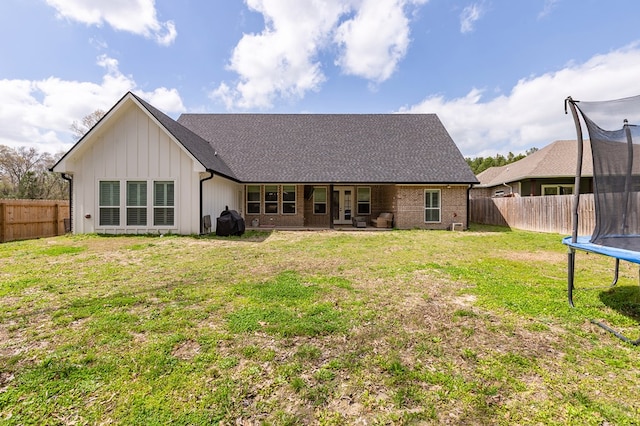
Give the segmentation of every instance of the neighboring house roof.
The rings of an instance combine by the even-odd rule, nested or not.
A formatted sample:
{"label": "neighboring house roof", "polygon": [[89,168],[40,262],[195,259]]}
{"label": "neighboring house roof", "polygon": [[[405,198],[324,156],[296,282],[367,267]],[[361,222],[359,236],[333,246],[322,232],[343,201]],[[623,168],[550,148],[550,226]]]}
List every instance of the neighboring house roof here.
{"label": "neighboring house roof", "polygon": [[241,182],[313,182],[426,183],[478,183],[457,147],[435,114],[183,114],[177,121],[209,141]]}
{"label": "neighboring house roof", "polygon": [[75,145],[61,159],[52,169],[63,173],[65,158],[76,150],[125,103],[134,102],[142,108],[156,121],[196,160],[206,169],[239,182],[257,183],[419,183],[474,184],[478,182],[451,137],[435,114],[184,114],[176,121],[130,91]]}
{"label": "neighboring house roof", "polygon": [[[490,168],[476,175],[480,183],[477,188],[498,186],[527,179],[570,177],[576,176],[577,156],[577,142],[573,140],[560,140],[554,142],[522,159],[504,166]],[[585,140],[583,152],[582,175],[586,177],[593,176],[593,165],[590,144]]]}

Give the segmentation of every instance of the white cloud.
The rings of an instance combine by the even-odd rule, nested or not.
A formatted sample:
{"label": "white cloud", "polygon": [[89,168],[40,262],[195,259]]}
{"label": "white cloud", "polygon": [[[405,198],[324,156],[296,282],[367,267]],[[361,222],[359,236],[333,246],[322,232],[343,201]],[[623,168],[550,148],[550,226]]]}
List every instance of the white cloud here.
{"label": "white cloud", "polygon": [[615,99],[637,95],[637,77],[640,73],[640,47],[636,44],[606,54],[598,55],[581,64],[569,64],[566,68],[547,74],[521,79],[509,94],[484,100],[485,91],[474,88],[465,96],[455,99],[446,99],[442,96],[431,96],[416,105],[404,108],[401,112],[424,113],[434,113],[438,115],[460,149],[465,156],[489,156],[506,152],[521,153],[532,147],[540,148],[558,139],[576,139],[575,130],[571,116],[564,113],[564,99],[571,94],[576,100],[591,101]]}
{"label": "white cloud", "polygon": [[74,141],[70,129],[72,123],[81,119],[97,109],[108,110],[128,91],[134,91],[163,111],[170,113],[181,112],[185,110],[179,95],[175,89],[158,88],[149,92],[138,90],[132,77],[123,75],[119,70],[117,60],[103,55],[98,58],[98,65],[106,69],[101,83],[68,81],[53,77],[38,81],[0,79],[0,99],[4,99],[0,106],[0,144],[12,147],[33,146],[42,151],[55,152],[68,149]]}
{"label": "white cloud", "polygon": [[553,10],[559,2],[561,0],[545,0],[545,3],[542,11],[539,13],[538,18],[540,19],[545,17],[549,15]]}
{"label": "white cloud", "polygon": [[357,11],[355,17],[342,23],[336,31],[335,41],[343,50],[335,63],[343,68],[344,73],[365,78],[374,82],[381,82],[388,79],[392,75],[401,59],[405,56],[410,40],[409,20],[405,15],[404,7],[408,4],[425,4],[426,0],[409,1],[405,0],[393,0],[382,2],[378,0],[363,0]]}
{"label": "white cloud", "polygon": [[180,113],[186,110],[179,93],[176,88],[170,89],[162,87],[156,89],[151,92],[147,92],[138,90],[134,90],[135,93],[161,111],[168,113]]}
{"label": "white cloud", "polygon": [[228,108],[266,108],[271,107],[273,98],[279,96],[286,98],[291,97],[302,97],[306,92],[317,90],[325,79],[319,64],[314,58],[325,42],[338,17],[346,10],[340,0],[331,0],[322,2],[313,0],[247,0],[248,7],[264,16],[266,28],[259,34],[245,34],[234,49],[228,68],[239,75],[239,82],[232,88],[224,82],[211,94],[213,98],[221,99]]}
{"label": "white cloud", "polygon": [[245,34],[234,49],[228,69],[238,74],[238,81],[233,84],[222,82],[211,94],[212,98],[222,101],[228,109],[239,108],[270,108],[275,98],[300,98],[310,91],[317,91],[326,79],[317,56],[338,46],[341,50],[337,65],[341,66],[345,73],[365,78],[377,83],[384,81],[390,77],[405,54],[409,43],[409,21],[404,14],[406,6],[424,4],[428,0],[395,0],[382,2],[370,0],[245,0],[248,7],[264,16],[265,28],[260,34]]}
{"label": "white cloud", "polygon": [[165,46],[171,45],[177,36],[177,32],[173,21],[160,22],[157,18],[157,12],[155,6],[155,0],[113,0],[109,1],[97,0],[45,0],[48,4],[56,9],[59,17],[74,20],[89,25],[101,26],[105,22],[116,30],[125,31],[153,39],[159,44]]}
{"label": "white cloud", "polygon": [[484,12],[481,4],[473,4],[464,8],[460,16],[460,30],[463,34],[468,33],[473,31],[475,23],[480,19]]}

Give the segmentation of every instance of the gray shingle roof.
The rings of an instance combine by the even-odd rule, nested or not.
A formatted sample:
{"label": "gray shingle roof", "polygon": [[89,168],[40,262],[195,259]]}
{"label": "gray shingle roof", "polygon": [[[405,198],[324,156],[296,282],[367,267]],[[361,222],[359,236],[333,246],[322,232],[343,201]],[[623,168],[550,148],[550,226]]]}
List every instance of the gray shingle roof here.
{"label": "gray shingle roof", "polygon": [[[214,151],[237,179],[242,182],[337,183],[476,183],[477,181],[451,137],[435,114],[183,114],[178,120],[179,124],[191,130],[201,138],[210,142],[214,150],[190,151],[205,164],[211,163]],[[192,143],[183,141],[186,147]]]}
{"label": "gray shingle roof", "polygon": [[[489,168],[476,176],[481,183],[476,187],[492,187],[525,179],[540,178],[574,177],[576,173],[577,157],[577,142],[573,140],[560,140],[554,142],[518,161],[504,166]],[[589,141],[584,142],[582,176],[589,177],[593,175],[592,157]]]}
{"label": "gray shingle roof", "polygon": [[232,170],[215,154],[215,151],[209,143],[189,129],[174,120],[139,97],[132,93],[132,94],[174,137],[205,167],[229,178],[237,180],[233,174]]}

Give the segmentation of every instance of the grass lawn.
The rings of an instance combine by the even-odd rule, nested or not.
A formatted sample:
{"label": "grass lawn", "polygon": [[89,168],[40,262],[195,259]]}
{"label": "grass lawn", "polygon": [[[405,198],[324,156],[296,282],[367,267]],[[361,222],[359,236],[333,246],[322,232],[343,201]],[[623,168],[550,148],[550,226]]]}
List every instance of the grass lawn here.
{"label": "grass lawn", "polygon": [[[618,288],[576,291],[576,310],[566,303],[566,250],[560,236],[476,226],[471,231],[311,232],[249,233],[240,238],[73,236],[0,244],[0,424],[124,424],[128,425],[285,424],[521,424],[640,425],[640,348],[624,343],[590,323],[589,318],[602,319],[636,339],[640,334],[640,291],[636,266],[623,264]],[[596,287],[612,281],[613,260],[578,252],[576,277],[577,287]]]}

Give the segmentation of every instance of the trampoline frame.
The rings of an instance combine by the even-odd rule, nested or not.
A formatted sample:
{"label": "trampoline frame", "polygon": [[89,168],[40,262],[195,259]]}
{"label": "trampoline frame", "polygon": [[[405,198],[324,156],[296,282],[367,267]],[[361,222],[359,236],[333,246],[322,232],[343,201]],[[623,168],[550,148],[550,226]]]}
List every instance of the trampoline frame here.
{"label": "trampoline frame", "polygon": [[[618,283],[620,260],[623,260],[640,265],[640,252],[610,247],[592,243],[589,236],[578,236],[578,226],[579,216],[578,212],[580,199],[580,183],[582,175],[583,150],[584,143],[581,123],[578,113],[578,108],[574,105],[578,102],[567,96],[565,100],[565,113],[567,113],[567,105],[571,111],[576,129],[577,141],[577,163],[572,208],[572,236],[563,238],[562,243],[568,246],[567,270],[568,302],[571,308],[575,308],[573,297],[573,293],[575,289],[575,264],[576,250],[579,250],[596,254],[611,257],[615,259],[613,282],[607,288],[613,288]],[[635,346],[640,345],[640,338],[634,340],[624,335],[601,321],[591,319],[590,321],[620,339]],[[629,145],[631,148],[631,137],[628,128],[628,124],[625,119],[625,125]],[[631,163],[628,167],[628,178],[630,177]]]}

